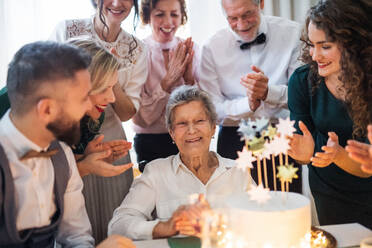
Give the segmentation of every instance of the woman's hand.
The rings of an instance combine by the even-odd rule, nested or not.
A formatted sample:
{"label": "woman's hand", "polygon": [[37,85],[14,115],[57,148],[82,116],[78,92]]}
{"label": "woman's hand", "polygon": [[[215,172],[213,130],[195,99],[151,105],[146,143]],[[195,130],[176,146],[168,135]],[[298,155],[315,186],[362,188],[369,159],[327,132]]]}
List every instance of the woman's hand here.
{"label": "woman's hand", "polygon": [[158,222],[158,223],[154,228],[152,234],[154,239],[159,238],[163,238],[173,236],[177,234],[178,234],[178,230],[175,229],[176,222],[183,218],[186,207],[185,205],[182,205],[174,212],[172,216],[168,221],[164,222]]}
{"label": "woman's hand", "polygon": [[365,172],[369,174],[372,174],[372,125],[368,125],[368,137],[370,144],[370,145],[353,140],[350,140],[346,143],[348,144],[345,149],[349,153],[349,157],[353,159],[355,161],[361,164],[361,169]]}
{"label": "woman's hand", "polygon": [[200,194],[197,202],[194,204],[186,206],[182,214],[182,218],[179,218],[176,222],[176,230],[180,232],[179,233],[184,235],[201,237],[202,233],[203,222],[204,218],[203,218],[205,213],[209,211],[210,211],[210,206],[208,202],[206,200],[203,194]]}
{"label": "woman's hand", "polygon": [[169,55],[165,53],[163,57],[169,56],[169,62],[167,63],[166,57],[165,60],[165,65],[167,72],[165,76],[161,82],[161,85],[164,91],[170,93],[175,82],[176,82],[182,77],[185,72],[187,64],[188,64],[190,55],[187,53],[187,49],[186,45],[182,42],[180,42],[174,51],[169,51]]}
{"label": "woman's hand", "polygon": [[122,157],[127,155],[128,152],[131,148],[131,142],[128,142],[124,140],[115,140],[103,142],[104,136],[105,135],[100,135],[97,137],[89,142],[84,152],[85,157],[86,156],[93,153],[103,152],[104,151],[111,150],[110,156],[108,156],[105,160],[106,162],[111,163]]}
{"label": "woman's hand", "polygon": [[288,155],[302,164],[306,164],[310,162],[311,157],[313,156],[315,145],[314,140],[310,132],[306,126],[302,121],[299,121],[299,127],[303,134],[304,135],[297,134],[293,134],[293,136],[288,138],[290,139],[290,143],[289,141],[290,148],[288,151]]}
{"label": "woman's hand", "polygon": [[135,246],[131,240],[122,236],[118,235],[111,235],[103,241],[96,247],[99,248],[135,248]]}
{"label": "woman's hand", "polygon": [[327,145],[320,148],[325,152],[317,152],[314,157],[311,158],[312,164],[313,166],[320,167],[325,167],[336,161],[338,156],[341,154],[343,148],[339,145],[338,136],[333,132],[329,132],[328,134],[329,138],[327,142]]}
{"label": "woman's hand", "polygon": [[77,162],[77,166],[81,177],[83,177],[90,174],[94,174],[99,176],[108,177],[116,176],[121,174],[133,166],[132,163],[120,165],[113,165],[104,161],[112,154],[111,150],[105,150],[107,151],[97,152],[91,153],[86,156],[81,161]]}
{"label": "woman's hand", "polygon": [[114,140],[110,141],[104,142],[104,146],[108,147],[108,149],[112,151],[109,157],[108,157],[104,160],[109,163],[113,163],[114,162],[120,158],[126,156],[131,148],[131,142],[128,142],[124,140]]}
{"label": "woman's hand", "polygon": [[193,73],[193,63],[194,53],[193,46],[194,44],[191,37],[188,37],[184,43],[186,47],[186,51],[189,55],[188,62],[186,66],[185,73],[184,71],[183,77],[186,85],[194,85],[195,83],[195,79]]}

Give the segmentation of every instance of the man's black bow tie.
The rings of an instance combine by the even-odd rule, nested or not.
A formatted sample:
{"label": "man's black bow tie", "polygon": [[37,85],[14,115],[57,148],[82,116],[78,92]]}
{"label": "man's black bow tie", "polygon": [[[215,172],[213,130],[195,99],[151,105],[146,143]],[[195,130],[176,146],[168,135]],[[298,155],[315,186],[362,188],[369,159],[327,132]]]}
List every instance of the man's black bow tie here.
{"label": "man's black bow tie", "polygon": [[241,50],[245,50],[251,47],[252,45],[261,44],[265,43],[266,39],[266,35],[263,33],[262,33],[256,37],[253,41],[249,42],[241,43],[240,48]]}

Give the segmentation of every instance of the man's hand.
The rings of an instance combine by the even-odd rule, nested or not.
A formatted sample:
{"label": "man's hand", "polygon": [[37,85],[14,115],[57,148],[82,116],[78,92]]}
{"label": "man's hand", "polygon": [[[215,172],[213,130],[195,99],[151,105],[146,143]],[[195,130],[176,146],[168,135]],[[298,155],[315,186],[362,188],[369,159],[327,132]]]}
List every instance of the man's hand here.
{"label": "man's hand", "polygon": [[258,67],[254,66],[252,66],[253,73],[248,73],[245,77],[241,78],[241,82],[240,82],[247,90],[247,95],[249,99],[249,104],[252,111],[255,111],[260,105],[260,101],[262,101],[266,100],[268,92],[268,78]]}

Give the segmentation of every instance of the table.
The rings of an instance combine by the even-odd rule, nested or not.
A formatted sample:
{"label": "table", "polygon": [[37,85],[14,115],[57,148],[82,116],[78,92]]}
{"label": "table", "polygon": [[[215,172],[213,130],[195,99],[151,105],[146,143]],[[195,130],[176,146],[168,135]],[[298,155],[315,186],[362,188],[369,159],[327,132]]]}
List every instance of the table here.
{"label": "table", "polygon": [[[338,243],[338,247],[343,248],[359,247],[360,241],[367,237],[372,237],[372,231],[366,228],[361,225],[356,223],[351,224],[333,225],[323,226],[318,227],[332,234],[336,239]],[[157,240],[135,241],[134,243],[137,248],[169,248],[168,244],[167,239],[159,239]]]}

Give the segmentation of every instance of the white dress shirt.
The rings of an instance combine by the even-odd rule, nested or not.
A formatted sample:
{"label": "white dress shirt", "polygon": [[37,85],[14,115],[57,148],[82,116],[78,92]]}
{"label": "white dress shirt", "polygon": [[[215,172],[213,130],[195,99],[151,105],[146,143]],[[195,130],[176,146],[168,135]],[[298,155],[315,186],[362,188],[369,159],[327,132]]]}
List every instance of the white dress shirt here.
{"label": "white dress shirt", "polygon": [[[200,83],[200,87],[211,95],[212,99],[215,104],[220,123],[225,126],[238,126],[240,119],[245,118],[265,117],[269,118],[273,117],[282,118],[289,116],[289,112],[287,108],[287,86],[289,78],[293,72],[301,63],[298,59],[300,52],[300,24],[280,17],[267,16],[261,15],[261,23],[259,29],[259,33],[266,33],[266,42],[262,44],[252,46],[245,50],[241,50],[238,36],[229,28],[221,30],[209,39],[202,49]],[[255,112],[251,111],[246,93],[246,88],[240,84],[241,78],[252,71],[250,66],[254,65],[261,69],[269,79],[268,88],[268,94],[266,99]]]}
{"label": "white dress shirt", "polygon": [[[243,192],[246,188],[248,183],[248,174],[242,171],[235,166],[235,161],[224,158],[216,154],[219,164],[207,183],[203,184],[181,161],[179,154],[163,159],[158,159],[151,162],[147,165],[144,172],[140,177],[135,179],[129,193],[121,204],[115,211],[112,219],[109,224],[109,234],[121,234],[133,239],[152,239],[152,233],[153,229],[158,222],[168,220],[179,206],[191,203],[190,198],[196,194],[204,194],[212,207],[215,206],[220,206],[223,201],[224,197],[233,193]],[[157,219],[153,219],[151,214],[156,207]]]}
{"label": "white dress shirt", "polygon": [[[0,121],[0,142],[3,147],[8,159],[15,186],[16,216],[16,226],[18,231],[33,228],[37,228],[49,225],[56,210],[54,191],[54,171],[52,162],[50,158],[33,158],[22,161],[18,159],[31,149],[38,151],[46,150],[47,148],[41,148],[26,137],[16,128],[9,117],[9,110]],[[83,183],[77,169],[74,156],[70,148],[64,143],[60,142],[69,164],[70,170],[70,178],[67,184],[64,196],[64,211],[62,220],[59,226],[56,241],[64,247],[94,247],[94,240],[91,235],[91,226],[86,212],[84,199],[82,193]]]}

